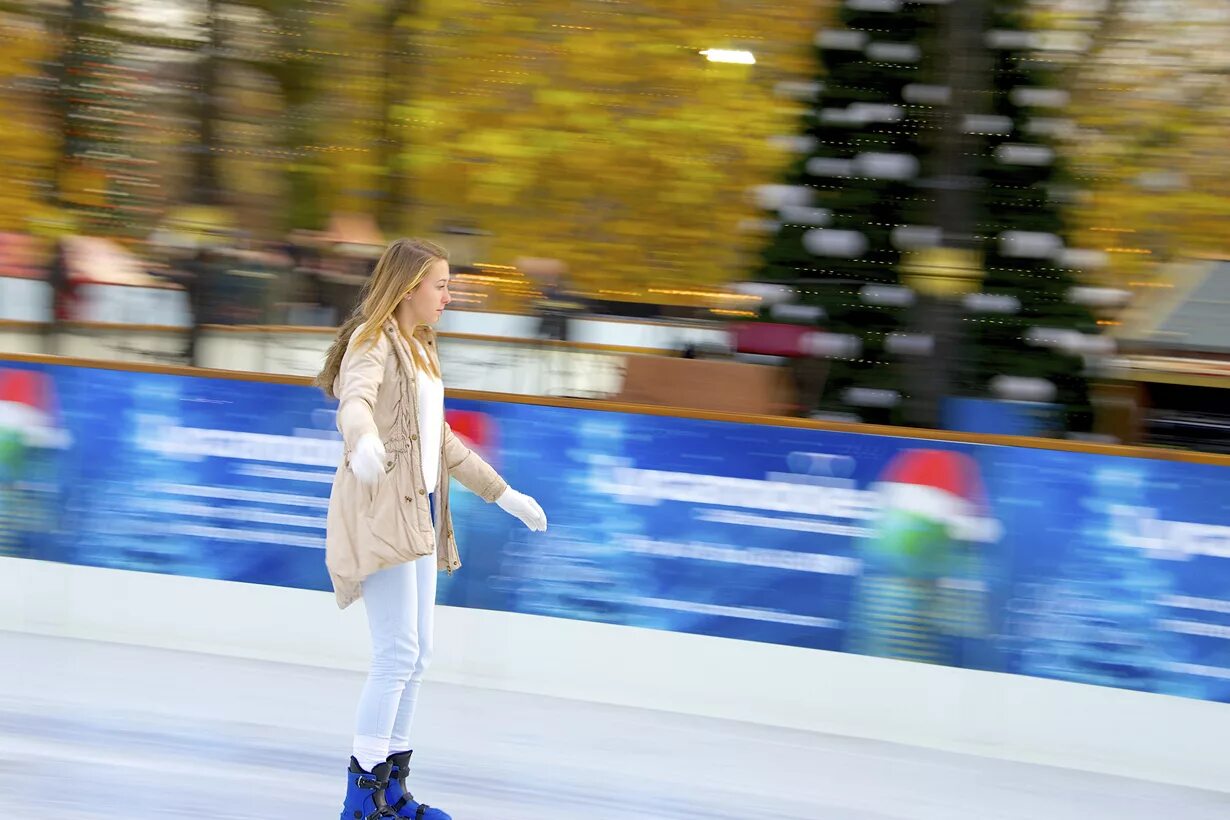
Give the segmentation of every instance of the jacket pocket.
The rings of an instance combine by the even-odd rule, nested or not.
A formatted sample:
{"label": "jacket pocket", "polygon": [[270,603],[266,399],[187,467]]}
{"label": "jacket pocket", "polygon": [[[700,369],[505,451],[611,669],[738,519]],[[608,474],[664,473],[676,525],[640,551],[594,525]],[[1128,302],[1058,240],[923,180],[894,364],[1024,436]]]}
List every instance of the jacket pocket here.
{"label": "jacket pocket", "polygon": [[[366,515],[370,515],[377,495],[381,487],[388,482],[396,465],[395,459],[396,455],[388,451],[389,442],[382,439],[382,444],[385,448],[387,454],[384,464],[384,475],[379,477],[375,485],[369,485],[359,482],[355,477],[355,482],[359,488],[365,505],[363,509]],[[349,473],[350,464],[350,454],[347,450],[345,461],[345,467]],[[354,478],[353,473],[350,474]]]}
{"label": "jacket pocket", "polygon": [[380,479],[371,493],[371,497],[365,515],[372,535],[389,546],[395,549],[399,526],[397,520],[397,507],[392,501],[396,496],[396,489],[392,476],[387,474]]}

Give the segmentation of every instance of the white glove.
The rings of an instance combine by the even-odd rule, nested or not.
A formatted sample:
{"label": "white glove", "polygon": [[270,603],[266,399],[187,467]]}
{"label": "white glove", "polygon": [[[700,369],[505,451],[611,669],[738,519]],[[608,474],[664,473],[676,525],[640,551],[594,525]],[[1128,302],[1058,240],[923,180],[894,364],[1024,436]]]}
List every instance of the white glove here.
{"label": "white glove", "polygon": [[350,455],[349,462],[351,471],[362,484],[373,485],[385,474],[385,464],[387,456],[384,446],[378,435],[367,432],[358,440]]}
{"label": "white glove", "polygon": [[508,487],[496,502],[504,511],[519,519],[532,531],[545,531],[547,527],[547,517],[539,504],[531,497]]}

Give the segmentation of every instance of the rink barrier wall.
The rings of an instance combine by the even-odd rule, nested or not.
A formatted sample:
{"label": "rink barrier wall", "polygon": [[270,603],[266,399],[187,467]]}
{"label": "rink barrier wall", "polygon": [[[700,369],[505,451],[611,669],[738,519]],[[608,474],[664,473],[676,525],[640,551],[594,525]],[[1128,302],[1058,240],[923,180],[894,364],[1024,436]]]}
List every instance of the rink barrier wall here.
{"label": "rink barrier wall", "polygon": [[[28,338],[29,342],[10,352],[51,355],[40,349],[43,345],[42,340],[54,333],[88,333],[103,334],[136,344],[153,335],[167,335],[186,341],[192,331],[190,327],[150,324],[121,324],[106,322],[68,321],[55,324],[40,322],[0,319],[0,330],[14,338],[20,335]],[[511,337],[484,333],[453,331],[438,331],[440,339],[494,344],[528,346],[540,349],[612,353],[631,355],[676,355],[677,349],[621,344],[610,342],[592,342],[530,337]],[[199,336],[221,340],[229,336],[241,341],[253,337],[296,337],[306,339],[323,339],[326,349],[336,335],[338,328],[319,326],[280,325],[237,325],[203,324],[198,329]]]}
{"label": "rink barrier wall", "polygon": [[[337,330],[333,328],[204,325],[194,339],[186,328],[116,325],[101,323],[65,323],[54,327],[0,321],[0,349],[12,355],[52,355],[80,362],[109,361],[162,367],[186,365],[191,340],[195,366],[207,370],[226,370],[305,378],[315,377]],[[562,395],[594,399],[615,396],[622,387],[624,370],[629,358],[661,355],[663,351],[653,348],[454,332],[441,332],[440,354],[452,387],[487,392],[536,395]]]}
{"label": "rink barrier wall", "polygon": [[[504,611],[476,599],[440,608],[433,677],[451,682],[834,733],[1230,791],[1230,765],[1219,747],[1230,732],[1230,705],[1215,700],[1148,693],[995,671],[911,662],[777,642]],[[367,641],[361,606],[339,613],[327,591],[2,556],[0,560],[0,628],[354,670],[366,664]],[[1170,484],[1190,466],[1203,482],[1219,482],[1230,457],[1189,452],[710,413],[681,413],[672,409],[450,391],[449,400],[469,413],[595,411],[624,420],[632,434],[643,435],[642,425],[688,423],[693,436],[732,421],[756,429],[830,435],[823,442],[858,440],[860,447],[907,447],[921,442],[1028,449],[1060,458],[1088,456],[1156,470]],[[262,382],[292,390],[306,386],[307,379],[246,373],[55,359],[41,356],[0,356],[0,360],[40,368],[68,367],[239,382]],[[1215,501],[1192,483],[1186,490],[1200,500]],[[458,576],[481,572],[473,563]]]}
{"label": "rink barrier wall", "polygon": [[[750,424],[787,428],[884,436],[929,441],[1005,446],[1230,467],[1230,455],[1181,449],[1124,445],[1065,439],[979,433],[819,420],[781,416],[720,412],[554,396],[533,396],[449,388],[445,396],[449,398],[646,415]],[[312,378],[306,376],[217,368],[210,368],[16,352],[0,352],[0,362],[71,366],[84,368],[231,380],[311,387]]]}

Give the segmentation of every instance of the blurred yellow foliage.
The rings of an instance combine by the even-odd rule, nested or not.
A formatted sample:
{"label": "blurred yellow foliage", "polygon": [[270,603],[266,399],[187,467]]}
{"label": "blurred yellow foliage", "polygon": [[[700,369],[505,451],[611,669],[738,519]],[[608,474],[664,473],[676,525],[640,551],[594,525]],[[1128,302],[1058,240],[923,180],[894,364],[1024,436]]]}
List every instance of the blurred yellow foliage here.
{"label": "blurred yellow foliage", "polygon": [[[504,5],[471,0],[425,0],[400,26],[411,33],[405,86],[387,114],[402,128],[407,144],[396,165],[405,173],[408,208],[396,228],[425,233],[444,223],[466,223],[486,232],[487,261],[506,263],[524,254],[565,259],[582,286],[617,285],[639,292],[654,283],[719,283],[742,274],[747,252],[758,252],[760,239],[739,233],[738,223],[756,212],[747,194],[752,186],[776,180],[789,157],[767,143],[770,136],[796,133],[798,108],[773,95],[775,80],[806,78],[814,72],[808,40],[819,23],[815,5],[730,2],[607,5],[540,0]],[[699,52],[709,47],[752,49],[760,62],[754,67],[707,63]],[[375,180],[354,184],[363,171],[339,166],[345,187],[371,188]],[[373,210],[375,204],[334,194],[336,204]],[[337,136],[359,145],[370,133]],[[351,105],[363,91],[349,88]]]}
{"label": "blurred yellow foliage", "polygon": [[48,205],[38,186],[49,185],[58,138],[52,134],[49,122],[43,121],[44,110],[40,104],[36,81],[40,74],[39,62],[47,59],[53,45],[40,25],[19,16],[0,14],[0,159],[4,163],[0,182],[0,230],[19,230],[27,228],[32,217],[47,216]]}
{"label": "blurred yellow foliage", "polygon": [[[445,0],[348,0],[317,9],[290,3],[226,4],[228,60],[221,72],[217,130],[219,173],[238,222],[263,235],[335,213],[378,214],[389,232],[436,234],[444,224],[473,228],[464,243],[480,261],[508,264],[521,255],[564,259],[581,286],[644,294],[650,286],[709,285],[746,275],[761,249],[764,236],[740,232],[740,222],[758,214],[747,192],[755,185],[777,182],[794,156],[768,138],[798,133],[803,104],[774,95],[778,82],[815,79],[812,34],[834,18],[836,2],[773,3],[768,0],[628,0],[620,2]],[[1230,53],[1219,45],[1230,39],[1230,25],[1216,0],[1190,0],[1190,14],[1176,16],[1135,3],[1039,0],[1034,23],[1087,46],[1048,55],[1064,65],[1054,78],[1073,92],[1069,114],[1078,125],[1062,148],[1085,194],[1072,206],[1078,246],[1113,249],[1106,280],[1146,281],[1159,261],[1196,252],[1230,254],[1230,166],[1223,147],[1230,122]],[[53,134],[49,71],[61,48],[41,13],[0,13],[0,153],[5,169],[0,192],[0,229],[21,229],[47,216],[59,137]],[[181,94],[171,106],[144,109],[128,136],[152,182],[146,188],[165,208],[193,200],[185,175],[199,136],[189,95],[196,72],[180,68]],[[751,50],[755,66],[708,63],[700,52],[709,48]],[[192,64],[191,48],[164,44],[158,53],[168,66]],[[187,17],[171,34],[206,43],[201,21]],[[119,40],[132,43],[140,27],[124,24]],[[294,170],[311,182],[301,189],[287,184]],[[297,73],[291,57],[310,63],[315,70]],[[312,206],[289,216],[301,200]]]}
{"label": "blurred yellow foliage", "polygon": [[1078,239],[1082,246],[1109,250],[1110,266],[1096,278],[1119,286],[1151,280],[1166,262],[1192,255],[1214,255],[1230,259],[1230,163],[1226,158],[1226,135],[1230,130],[1230,55],[1223,46],[1230,38],[1230,18],[1221,0],[1188,0],[1181,15],[1164,4],[1117,2],[1096,7],[1071,0],[1047,0],[1051,28],[1088,35],[1086,50],[1067,54],[1063,78],[1072,90],[1071,114],[1078,126],[1065,148],[1070,164],[1088,194],[1072,210]]}

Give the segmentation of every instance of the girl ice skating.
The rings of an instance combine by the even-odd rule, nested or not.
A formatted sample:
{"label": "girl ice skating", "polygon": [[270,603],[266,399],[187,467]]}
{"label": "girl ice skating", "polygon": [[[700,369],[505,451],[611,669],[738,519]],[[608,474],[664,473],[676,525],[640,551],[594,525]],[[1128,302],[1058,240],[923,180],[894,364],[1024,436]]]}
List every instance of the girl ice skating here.
{"label": "girl ice skating", "polygon": [[444,417],[444,394],[434,328],[450,301],[447,253],[439,246],[421,240],[399,239],[386,248],[366,285],[359,306],[339,331],[316,383],[338,403],[337,425],[344,439],[344,457],[334,479],[327,516],[326,561],[340,608],[364,598],[372,644],[371,668],[359,703],[342,820],[401,817],[423,820],[450,820],[447,812],[418,803],[407,788],[412,723],[421,682],[431,657],[437,570],[453,571],[461,567],[449,509],[449,477],[522,521],[530,530],[545,531],[548,519],[535,500],[509,487],[497,472],[453,434]]}

